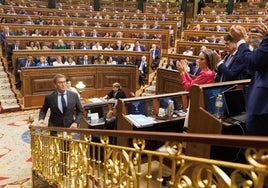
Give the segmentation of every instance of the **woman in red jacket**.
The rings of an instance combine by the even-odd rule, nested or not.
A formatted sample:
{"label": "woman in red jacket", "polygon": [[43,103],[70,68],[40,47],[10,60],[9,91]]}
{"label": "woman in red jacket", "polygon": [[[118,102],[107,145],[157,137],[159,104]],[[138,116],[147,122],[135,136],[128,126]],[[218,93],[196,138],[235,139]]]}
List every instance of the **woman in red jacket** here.
{"label": "woman in red jacket", "polygon": [[201,72],[194,78],[191,77],[188,73],[189,68],[186,60],[182,60],[177,63],[176,65],[179,72],[181,76],[182,83],[185,90],[189,91],[191,86],[194,84],[201,84],[214,83],[216,65],[219,59],[218,58],[217,53],[209,49],[206,49],[200,52],[198,60],[196,61],[197,65],[201,70]]}

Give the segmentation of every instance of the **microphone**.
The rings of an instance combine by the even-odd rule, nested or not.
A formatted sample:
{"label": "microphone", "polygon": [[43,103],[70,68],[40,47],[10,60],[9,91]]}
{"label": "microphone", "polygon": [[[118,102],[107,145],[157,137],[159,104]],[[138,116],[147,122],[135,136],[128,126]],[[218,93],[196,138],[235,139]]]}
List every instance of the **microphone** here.
{"label": "microphone", "polygon": [[219,93],[223,93],[227,91],[231,90],[237,87],[237,84],[236,84],[232,86],[223,91],[218,93],[215,95],[209,97],[210,100],[218,96]]}

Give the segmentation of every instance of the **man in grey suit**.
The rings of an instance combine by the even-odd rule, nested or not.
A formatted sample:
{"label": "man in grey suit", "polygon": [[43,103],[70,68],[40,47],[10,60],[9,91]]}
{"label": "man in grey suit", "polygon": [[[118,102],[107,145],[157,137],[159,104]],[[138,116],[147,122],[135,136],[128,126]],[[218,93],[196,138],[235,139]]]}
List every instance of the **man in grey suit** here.
{"label": "man in grey suit", "polygon": [[44,119],[49,108],[50,110],[50,115],[48,123],[49,128],[50,127],[58,127],[71,128],[75,128],[79,127],[79,124],[83,116],[83,109],[78,96],[77,93],[67,90],[66,79],[65,75],[60,74],[58,74],[54,76],[53,80],[56,90],[52,92],[45,96],[44,104],[40,110],[39,115],[39,124],[40,124],[44,123]]}

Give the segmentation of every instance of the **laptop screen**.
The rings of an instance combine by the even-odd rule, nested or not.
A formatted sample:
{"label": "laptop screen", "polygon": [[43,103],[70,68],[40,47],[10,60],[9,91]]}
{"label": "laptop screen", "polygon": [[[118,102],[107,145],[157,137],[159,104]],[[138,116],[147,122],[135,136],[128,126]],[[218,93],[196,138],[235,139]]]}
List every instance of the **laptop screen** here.
{"label": "laptop screen", "polygon": [[245,112],[245,100],[244,91],[240,89],[236,89],[238,90],[231,90],[223,92],[223,95],[225,102],[227,114],[229,117],[232,116],[240,114],[244,112]]}

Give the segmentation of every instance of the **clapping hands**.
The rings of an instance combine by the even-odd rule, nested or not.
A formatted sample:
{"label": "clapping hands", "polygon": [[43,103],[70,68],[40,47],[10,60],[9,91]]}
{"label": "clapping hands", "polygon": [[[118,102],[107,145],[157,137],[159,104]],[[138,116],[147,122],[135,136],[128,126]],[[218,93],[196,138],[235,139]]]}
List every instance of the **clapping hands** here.
{"label": "clapping hands", "polygon": [[186,59],[182,59],[182,60],[176,62],[176,66],[178,70],[180,73],[181,74],[187,73],[188,67],[188,63]]}

